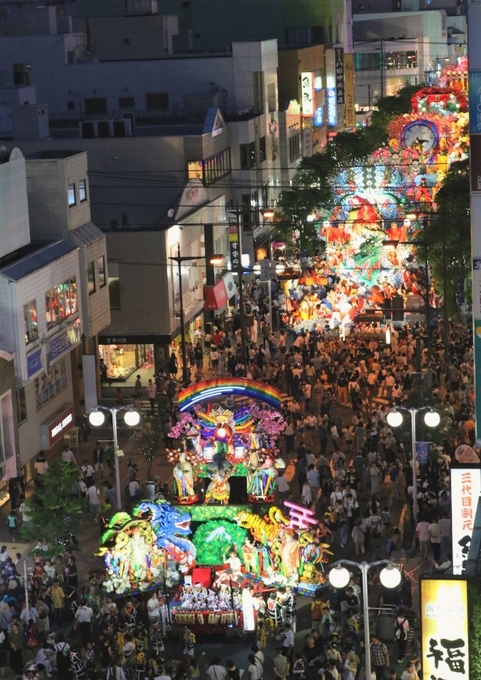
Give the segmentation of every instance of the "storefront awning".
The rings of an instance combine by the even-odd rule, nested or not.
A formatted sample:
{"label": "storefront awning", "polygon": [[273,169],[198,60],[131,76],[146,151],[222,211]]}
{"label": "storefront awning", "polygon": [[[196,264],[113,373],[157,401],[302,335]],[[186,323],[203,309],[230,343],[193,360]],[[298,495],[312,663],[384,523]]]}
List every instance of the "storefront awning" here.
{"label": "storefront awning", "polygon": [[205,309],[210,310],[217,310],[223,307],[228,301],[228,296],[224,280],[223,279],[213,286],[204,286],[204,291]]}

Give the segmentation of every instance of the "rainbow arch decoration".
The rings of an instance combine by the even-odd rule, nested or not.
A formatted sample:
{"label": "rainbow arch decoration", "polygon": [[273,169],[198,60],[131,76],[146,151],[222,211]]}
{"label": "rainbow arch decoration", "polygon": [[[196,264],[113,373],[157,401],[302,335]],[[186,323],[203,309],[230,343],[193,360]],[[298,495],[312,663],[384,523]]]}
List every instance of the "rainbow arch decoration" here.
{"label": "rainbow arch decoration", "polygon": [[220,377],[201,381],[181,390],[178,396],[178,400],[179,410],[182,412],[204,401],[213,400],[220,397],[239,396],[260,401],[268,405],[277,410],[280,410],[281,404],[281,393],[275,388],[264,383],[244,378]]}

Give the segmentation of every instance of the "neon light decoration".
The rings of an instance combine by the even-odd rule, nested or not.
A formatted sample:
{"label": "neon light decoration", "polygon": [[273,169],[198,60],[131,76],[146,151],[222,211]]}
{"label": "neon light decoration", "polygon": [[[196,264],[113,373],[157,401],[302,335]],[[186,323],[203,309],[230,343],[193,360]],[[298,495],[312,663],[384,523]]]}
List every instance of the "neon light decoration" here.
{"label": "neon light decoration", "polygon": [[291,528],[304,530],[309,529],[309,525],[317,525],[318,521],[315,517],[314,512],[300,505],[285,500],[284,505],[290,509],[289,515]]}
{"label": "neon light decoration", "polygon": [[[104,586],[108,592],[119,594],[138,591],[144,591],[157,584],[178,579],[177,571],[186,572],[193,566],[196,556],[195,545],[187,537],[191,532],[189,515],[181,512],[166,501],[160,500],[155,502],[143,501],[135,508],[132,516],[125,512],[115,513],[101,539],[101,546],[97,554],[104,556],[107,574]],[[169,569],[168,561],[174,562],[176,566],[174,570]]]}
{"label": "neon light decoration", "polygon": [[185,411],[202,402],[207,401],[214,401],[222,397],[235,396],[239,396],[260,401],[270,406],[275,409],[279,409],[281,405],[281,396],[278,390],[266,384],[244,378],[237,378],[225,377],[201,381],[181,390],[178,397],[179,411]]}

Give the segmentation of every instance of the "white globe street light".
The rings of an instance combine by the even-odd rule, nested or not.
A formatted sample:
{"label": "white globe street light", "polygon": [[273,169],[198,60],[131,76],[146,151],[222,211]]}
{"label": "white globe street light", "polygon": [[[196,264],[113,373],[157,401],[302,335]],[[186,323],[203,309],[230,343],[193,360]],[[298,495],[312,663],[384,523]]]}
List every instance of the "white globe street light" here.
{"label": "white globe street light", "polygon": [[331,569],[328,577],[330,582],[332,586],[336,588],[341,589],[347,586],[349,582],[350,578],[350,574],[349,570],[344,567],[340,564]]}
{"label": "white globe street light", "polygon": [[89,419],[89,423],[94,427],[99,427],[103,425],[105,421],[105,415],[102,411],[98,410],[95,410],[90,413],[88,417]]}
{"label": "white globe street light", "polygon": [[400,584],[401,580],[401,573],[399,569],[392,564],[388,564],[380,573],[380,580],[382,585],[387,588],[391,589],[396,588]]}
{"label": "white globe street light", "polygon": [[384,567],[380,573],[381,584],[387,588],[394,588],[398,586],[401,580],[401,572],[393,563],[388,560],[379,560],[371,563],[363,562],[359,563],[349,560],[341,560],[332,566],[329,572],[328,578],[331,585],[336,588],[343,588],[348,585],[350,578],[350,573],[346,566],[360,570],[362,579],[363,616],[364,624],[365,668],[365,677],[370,679],[372,670],[371,666],[370,643],[369,601],[368,594],[368,573],[371,568],[379,566]]}
{"label": "white globe street light", "polygon": [[117,414],[124,411],[124,421],[127,426],[134,427],[138,425],[141,418],[141,414],[130,406],[126,407],[113,407],[99,406],[88,414],[89,422],[93,427],[100,427],[105,424],[106,417],[106,413],[110,413],[112,418],[112,428],[114,451],[115,481],[116,485],[116,496],[117,510],[121,510],[121,485],[119,463],[118,453],[119,449],[118,443]]}
{"label": "white globe street light", "polygon": [[437,411],[431,410],[425,414],[424,419],[425,423],[428,427],[433,428],[437,427],[440,423],[441,419],[440,415]]}
{"label": "white globe street light", "polygon": [[397,406],[387,414],[386,420],[391,427],[399,427],[403,421],[403,416],[401,412],[405,411],[410,414],[411,420],[411,434],[413,477],[413,517],[415,526],[417,525],[419,517],[418,495],[417,486],[417,451],[416,444],[417,440],[416,431],[416,417],[418,413],[425,411],[424,422],[428,427],[433,428],[439,426],[441,419],[440,414],[430,407],[408,408]]}
{"label": "white globe street light", "polygon": [[394,428],[398,427],[402,424],[403,418],[402,413],[396,410],[392,411],[390,411],[387,415],[386,419],[389,425]]}

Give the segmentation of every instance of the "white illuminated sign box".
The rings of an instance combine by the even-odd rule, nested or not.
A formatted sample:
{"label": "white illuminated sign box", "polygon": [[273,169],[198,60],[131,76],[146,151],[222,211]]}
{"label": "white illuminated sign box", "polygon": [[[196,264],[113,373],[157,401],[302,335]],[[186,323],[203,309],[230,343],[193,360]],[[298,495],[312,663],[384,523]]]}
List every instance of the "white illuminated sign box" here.
{"label": "white illuminated sign box", "polygon": [[301,75],[301,88],[302,110],[302,115],[308,116],[312,116],[314,112],[314,105],[313,82],[313,76],[312,72],[302,72]]}
{"label": "white illuminated sign box", "polygon": [[465,571],[465,563],[468,558],[478,504],[481,491],[481,470],[474,468],[451,468],[451,499],[452,523],[453,574],[460,575]]}

